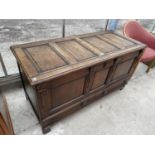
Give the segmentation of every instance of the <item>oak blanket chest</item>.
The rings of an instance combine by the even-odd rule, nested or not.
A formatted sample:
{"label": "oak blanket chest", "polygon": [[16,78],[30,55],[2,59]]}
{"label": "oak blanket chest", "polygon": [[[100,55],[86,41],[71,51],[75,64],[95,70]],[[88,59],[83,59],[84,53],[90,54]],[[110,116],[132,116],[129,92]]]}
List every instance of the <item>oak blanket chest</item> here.
{"label": "oak blanket chest", "polygon": [[50,40],[36,42],[12,46],[11,49],[17,60],[25,93],[27,98],[30,102],[34,109],[42,127],[43,133],[50,131],[49,125],[53,123],[68,114],[73,112],[89,103],[96,98],[104,95],[114,90],[123,88],[132,75],[137,65],[145,47],[144,44],[111,32],[100,32],[98,33],[94,33],[82,35]]}

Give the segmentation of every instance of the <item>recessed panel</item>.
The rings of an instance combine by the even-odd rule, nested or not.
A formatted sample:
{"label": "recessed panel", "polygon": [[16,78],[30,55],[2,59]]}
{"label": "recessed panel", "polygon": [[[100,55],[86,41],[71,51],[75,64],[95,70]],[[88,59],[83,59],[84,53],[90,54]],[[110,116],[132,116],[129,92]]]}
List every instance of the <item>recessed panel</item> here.
{"label": "recessed panel", "polygon": [[59,55],[58,56],[56,52],[47,45],[42,45],[40,46],[33,47],[29,48],[26,48],[25,52],[36,68],[38,70],[41,72],[42,71],[52,70],[53,69],[66,65],[66,63]]}
{"label": "recessed panel", "polygon": [[118,46],[123,47],[123,46],[126,47],[130,46],[134,44],[133,42],[129,41],[126,39],[118,36],[114,34],[112,34],[108,33],[110,34],[106,34],[100,35],[110,40],[118,45]]}
{"label": "recessed panel", "polygon": [[132,59],[130,60],[129,60],[119,64],[118,65],[115,71],[113,78],[113,80],[118,78],[124,75],[127,75],[132,65],[134,60]]}
{"label": "recessed panel", "polygon": [[94,81],[93,82],[92,89],[94,89],[105,84],[106,79],[108,74],[109,68],[102,70],[95,73]]}
{"label": "recessed panel", "polygon": [[79,61],[91,58],[95,56],[91,51],[81,45],[81,44],[74,40],[69,40],[71,41],[57,42],[57,43],[61,48],[70,54],[77,60]]}
{"label": "recessed panel", "polygon": [[103,53],[109,52],[115,50],[119,49],[115,47],[116,46],[111,45],[97,37],[93,36],[92,37],[87,37],[82,39],[86,41],[87,41],[87,42],[101,50]]}
{"label": "recessed panel", "polygon": [[85,77],[82,77],[82,78],[69,82],[60,86],[54,88],[52,91],[51,97],[52,101],[52,107],[55,107],[67,102],[73,100],[71,99],[76,99],[76,98],[81,96],[82,95],[84,90],[82,89],[84,89]]}

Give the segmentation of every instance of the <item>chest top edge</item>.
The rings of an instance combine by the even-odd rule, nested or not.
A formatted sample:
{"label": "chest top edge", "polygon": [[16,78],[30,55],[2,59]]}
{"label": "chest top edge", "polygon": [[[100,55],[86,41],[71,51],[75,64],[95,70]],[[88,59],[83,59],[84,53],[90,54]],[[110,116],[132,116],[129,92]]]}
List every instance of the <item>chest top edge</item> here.
{"label": "chest top edge", "polygon": [[115,33],[107,32],[97,32],[99,33],[94,33],[68,37],[66,38],[55,39],[36,42],[19,45],[12,46],[10,47],[19,64],[22,68],[28,78],[31,85],[35,85],[41,82],[46,81],[71,72],[94,65],[100,62],[104,62],[105,61],[122,55],[128,53],[133,52],[137,50],[141,50],[145,48],[144,44],[138,42]]}

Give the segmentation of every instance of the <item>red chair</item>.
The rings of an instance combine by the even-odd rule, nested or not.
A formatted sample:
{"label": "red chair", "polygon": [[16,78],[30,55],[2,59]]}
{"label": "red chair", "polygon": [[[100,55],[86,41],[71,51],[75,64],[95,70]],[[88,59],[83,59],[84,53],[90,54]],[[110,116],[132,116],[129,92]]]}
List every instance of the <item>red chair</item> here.
{"label": "red chair", "polygon": [[139,41],[147,45],[147,46],[144,51],[144,54],[142,56],[140,61],[144,63],[151,62],[148,67],[147,72],[146,70],[147,74],[153,65],[155,61],[155,36],[146,30],[136,21],[129,21],[129,22],[125,24],[124,29],[124,35],[131,38]]}

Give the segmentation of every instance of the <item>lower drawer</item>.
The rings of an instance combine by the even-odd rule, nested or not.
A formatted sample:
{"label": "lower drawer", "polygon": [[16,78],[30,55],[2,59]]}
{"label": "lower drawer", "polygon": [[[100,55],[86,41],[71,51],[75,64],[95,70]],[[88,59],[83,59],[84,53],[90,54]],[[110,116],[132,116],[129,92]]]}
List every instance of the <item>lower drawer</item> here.
{"label": "lower drawer", "polygon": [[76,102],[78,103],[74,103],[74,104],[67,107],[55,113],[48,116],[42,121],[44,125],[45,126],[51,125],[50,124],[55,122],[65,117],[66,116],[67,116],[72,113],[82,108],[82,103],[80,102]]}

